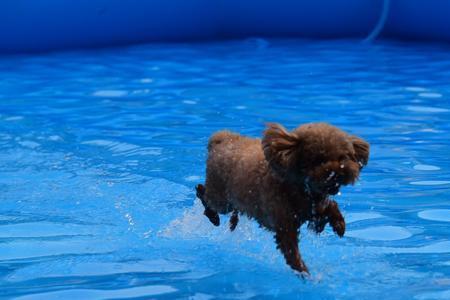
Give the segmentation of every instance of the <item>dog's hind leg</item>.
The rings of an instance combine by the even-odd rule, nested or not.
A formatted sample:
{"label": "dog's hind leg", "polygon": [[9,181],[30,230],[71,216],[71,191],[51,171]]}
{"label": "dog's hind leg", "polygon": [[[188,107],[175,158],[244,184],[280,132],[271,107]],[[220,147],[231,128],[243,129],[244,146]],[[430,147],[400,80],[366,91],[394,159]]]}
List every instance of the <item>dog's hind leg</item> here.
{"label": "dog's hind leg", "polygon": [[230,218],[230,222],[229,227],[230,225],[230,231],[234,231],[238,223],[239,219],[238,211],[236,210],[234,210]]}
{"label": "dog's hind leg", "polygon": [[205,205],[204,201],[204,197],[206,189],[205,189],[204,185],[200,184],[199,184],[195,187],[196,189],[196,196],[201,200],[203,205]]}
{"label": "dog's hind leg", "polygon": [[196,187],[196,194],[197,196],[201,201],[205,209],[204,214],[209,220],[213,225],[218,226],[220,225],[220,218],[217,212],[214,211],[210,208],[209,208],[204,198],[206,189],[205,189],[204,185],[200,184],[199,183]]}

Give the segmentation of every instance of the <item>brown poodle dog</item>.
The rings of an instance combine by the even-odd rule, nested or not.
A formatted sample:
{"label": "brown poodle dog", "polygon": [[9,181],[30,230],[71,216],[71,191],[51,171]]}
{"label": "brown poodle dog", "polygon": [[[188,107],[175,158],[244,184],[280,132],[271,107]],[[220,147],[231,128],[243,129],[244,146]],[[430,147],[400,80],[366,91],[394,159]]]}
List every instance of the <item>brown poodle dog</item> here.
{"label": "brown poodle dog", "polygon": [[257,220],[260,225],[275,233],[276,244],[283,254],[287,262],[295,271],[309,273],[308,269],[302,259],[298,247],[298,239],[299,229],[302,224],[309,220],[309,228],[321,233],[328,222],[336,233],[342,238],[345,231],[345,222],[336,202],[328,197],[337,194],[341,185],[353,184],[358,178],[361,168],[367,164],[369,155],[369,144],[360,138],[348,134],[335,127],[325,123],[313,123],[303,125],[290,132],[278,124],[268,124],[262,140],[249,138],[227,131],[219,131],[211,137],[208,144],[208,155],[205,186],[200,184],[196,187],[197,195],[205,207],[205,214],[214,225],[220,225],[219,214],[233,213],[230,219],[230,229],[235,230],[240,213]]}

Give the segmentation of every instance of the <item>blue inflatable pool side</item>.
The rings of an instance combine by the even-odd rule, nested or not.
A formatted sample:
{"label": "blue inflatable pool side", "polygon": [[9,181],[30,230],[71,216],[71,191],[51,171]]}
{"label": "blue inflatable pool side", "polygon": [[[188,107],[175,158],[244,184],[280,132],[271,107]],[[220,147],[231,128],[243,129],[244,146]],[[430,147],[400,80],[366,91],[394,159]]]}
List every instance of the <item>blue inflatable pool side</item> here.
{"label": "blue inflatable pool side", "polygon": [[[379,36],[400,39],[421,39],[450,42],[450,1],[436,0],[258,0],[118,0],[3,0],[0,5],[0,52],[7,53],[28,52],[103,46],[160,41],[188,41],[252,37],[344,38],[367,38],[379,24]],[[379,23],[380,19],[388,8],[385,22]]]}

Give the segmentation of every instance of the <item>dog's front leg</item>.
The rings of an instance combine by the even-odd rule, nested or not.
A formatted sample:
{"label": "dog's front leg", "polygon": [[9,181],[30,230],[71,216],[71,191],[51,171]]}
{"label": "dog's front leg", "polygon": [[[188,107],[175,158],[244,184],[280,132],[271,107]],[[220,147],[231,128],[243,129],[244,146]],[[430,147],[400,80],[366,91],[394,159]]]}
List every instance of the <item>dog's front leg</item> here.
{"label": "dog's front leg", "polygon": [[328,199],[316,205],[315,211],[315,215],[313,219],[308,226],[309,228],[314,230],[318,233],[322,232],[326,224],[329,223],[335,233],[341,237],[344,235],[346,226],[344,218],[341,213],[339,209],[338,204],[333,200]]}
{"label": "dog's front leg", "polygon": [[340,211],[338,205],[335,200],[330,200],[328,205],[326,209],[326,215],[328,216],[329,222],[334,231],[339,237],[343,237],[345,230],[346,227],[345,220]]}
{"label": "dog's front leg", "polygon": [[308,268],[306,266],[301,257],[298,246],[298,233],[296,228],[292,227],[293,228],[281,228],[277,231],[275,236],[277,247],[283,254],[285,258],[288,265],[293,269],[301,273],[305,273],[309,274]]}

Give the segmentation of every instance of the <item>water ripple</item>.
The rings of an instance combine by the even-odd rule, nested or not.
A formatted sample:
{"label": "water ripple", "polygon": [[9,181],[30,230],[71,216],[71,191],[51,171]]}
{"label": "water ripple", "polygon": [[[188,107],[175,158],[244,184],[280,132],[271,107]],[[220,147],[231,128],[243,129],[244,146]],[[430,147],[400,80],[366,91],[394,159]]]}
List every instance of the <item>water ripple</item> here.
{"label": "water ripple", "polygon": [[440,167],[431,165],[419,164],[418,165],[414,165],[414,167],[412,167],[416,170],[425,171],[436,171],[441,169]]}
{"label": "water ripple", "polygon": [[50,300],[55,299],[104,299],[123,299],[134,298],[149,297],[173,293],[177,291],[175,288],[167,285],[154,285],[152,286],[146,286],[123,289],[111,290],[80,289],[71,289],[59,291],[44,293],[33,294],[14,298],[16,300],[29,300],[46,299]]}
{"label": "water ripple", "polygon": [[179,273],[186,272],[190,269],[187,265],[173,261],[160,260],[140,261],[110,263],[104,262],[83,262],[75,263],[69,260],[60,260],[58,264],[54,265],[50,263],[41,263],[24,267],[7,276],[7,280],[13,282],[26,281],[38,278],[78,277],[107,276],[123,274],[140,273],[150,273],[154,275],[161,273]]}
{"label": "water ripple", "polygon": [[0,244],[0,261],[17,260],[26,260],[44,257],[53,256],[53,257],[65,255],[79,255],[108,253],[113,251],[117,248],[113,244],[104,241],[100,243],[95,239],[81,238],[60,241],[20,241],[8,242]]}
{"label": "water ripple", "polygon": [[345,216],[346,223],[352,223],[364,220],[376,219],[384,217],[384,216],[378,213],[374,212],[356,212],[354,213],[350,213]]}
{"label": "water ripple", "polygon": [[378,227],[365,228],[367,229],[352,230],[347,232],[346,235],[350,237],[368,240],[385,241],[393,241],[397,240],[406,239],[412,236],[411,232],[404,228],[395,226],[376,226]]}
{"label": "water ripple", "polygon": [[425,210],[418,213],[418,216],[423,219],[427,220],[438,221],[446,222],[450,222],[450,210],[448,209],[432,209],[430,210]]}
{"label": "water ripple", "polygon": [[431,186],[446,185],[450,184],[450,181],[440,180],[426,180],[422,181],[414,181],[409,183],[412,185],[427,186]]}
{"label": "water ripple", "polygon": [[104,97],[108,98],[113,97],[111,98],[119,97],[123,97],[127,95],[128,95],[128,91],[120,90],[100,90],[95,92],[91,95],[98,97]]}
{"label": "water ripple", "polygon": [[374,248],[375,250],[380,251],[380,250],[385,253],[396,254],[441,254],[450,253],[450,241],[440,241],[442,242],[438,242],[418,247],[405,247],[399,248],[401,247],[393,248],[386,247],[384,248]]}
{"label": "water ripple", "polygon": [[55,223],[44,221],[39,222],[19,223],[4,225],[0,225],[0,238],[8,238],[41,237],[64,236],[79,235],[88,235],[93,233],[97,231],[95,226],[84,226],[75,224],[59,223]]}

